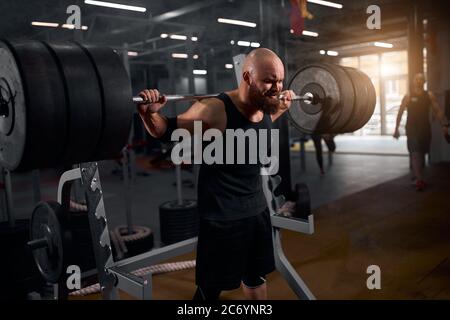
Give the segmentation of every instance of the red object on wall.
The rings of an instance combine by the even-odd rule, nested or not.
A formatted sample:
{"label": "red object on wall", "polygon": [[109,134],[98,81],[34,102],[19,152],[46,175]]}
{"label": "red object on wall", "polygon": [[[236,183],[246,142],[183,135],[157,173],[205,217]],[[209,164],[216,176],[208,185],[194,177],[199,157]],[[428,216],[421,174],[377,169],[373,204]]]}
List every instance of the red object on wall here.
{"label": "red object on wall", "polygon": [[301,36],[304,29],[304,19],[302,16],[301,8],[299,6],[299,1],[297,0],[290,0],[291,4],[290,21],[291,30],[293,30],[293,34],[297,36]]}

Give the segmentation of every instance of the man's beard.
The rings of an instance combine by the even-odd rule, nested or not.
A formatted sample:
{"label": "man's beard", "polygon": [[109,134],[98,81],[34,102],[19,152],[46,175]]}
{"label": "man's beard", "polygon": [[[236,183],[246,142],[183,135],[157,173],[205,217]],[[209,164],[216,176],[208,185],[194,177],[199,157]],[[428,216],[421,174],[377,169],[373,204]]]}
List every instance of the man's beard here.
{"label": "man's beard", "polygon": [[[271,115],[276,113],[279,110],[280,102],[277,97],[278,93],[275,94],[267,92],[266,95],[262,94],[256,87],[250,86],[249,91],[249,99],[252,105],[256,106],[260,110],[267,114]],[[270,97],[272,94],[275,96]]]}

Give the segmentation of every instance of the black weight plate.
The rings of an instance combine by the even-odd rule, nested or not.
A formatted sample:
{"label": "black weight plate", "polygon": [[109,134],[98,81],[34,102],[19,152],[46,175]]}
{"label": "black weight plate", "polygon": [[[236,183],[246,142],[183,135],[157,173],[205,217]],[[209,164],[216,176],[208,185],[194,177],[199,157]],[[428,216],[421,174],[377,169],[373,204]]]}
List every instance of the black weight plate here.
{"label": "black weight plate", "polygon": [[0,117],[0,165],[10,170],[16,169],[21,162],[25,146],[26,136],[26,115],[25,96],[22,82],[18,66],[9,45],[5,42],[0,42],[0,87],[2,115],[7,115]]}
{"label": "black weight plate", "polygon": [[320,133],[346,133],[345,127],[348,122],[352,117],[354,104],[355,94],[353,86],[351,79],[344,70],[344,67],[338,65],[330,64],[326,64],[327,69],[334,77],[339,87],[340,99],[338,100],[334,110],[330,112],[336,113],[337,117],[336,121],[331,127],[327,126],[323,126],[323,127],[319,124]]}
{"label": "black weight plate", "polygon": [[93,64],[98,78],[102,101],[103,116],[102,121],[102,131],[93,160],[99,160],[115,158],[119,156],[122,149],[126,144],[129,136],[132,121],[133,109],[131,83],[122,61],[116,52],[114,52],[111,48],[86,45],[83,47]]}
{"label": "black weight plate", "polygon": [[[12,42],[7,45],[13,53],[20,73],[25,100],[25,109],[21,111],[21,93],[15,104],[16,119],[12,135],[16,135],[17,130],[17,154],[21,154],[20,163],[16,164],[14,170],[27,170],[39,168],[53,167],[60,162],[65,148],[65,141],[67,125],[67,115],[65,107],[65,100],[63,86],[60,79],[58,69],[50,52],[41,42],[31,41],[20,43]],[[23,136],[25,136],[25,144],[21,153],[22,142]],[[19,114],[23,114],[25,118],[24,122],[20,119]],[[4,150],[1,154],[7,154],[9,150]]]}
{"label": "black weight plate", "polygon": [[364,116],[360,125],[360,127],[363,127],[369,121],[373,114],[376,106],[376,91],[374,86],[370,78],[363,72],[359,70],[356,70],[364,80],[364,83],[366,87],[367,100],[366,111]]}
{"label": "black weight plate", "polygon": [[67,102],[67,109],[69,113],[69,123],[67,143],[67,147],[63,160],[66,165],[90,161],[93,157],[99,141],[102,128],[102,102],[100,93],[100,89],[96,73],[90,59],[82,48],[75,43],[47,43],[48,48],[54,53],[56,62],[61,71],[64,85]]}
{"label": "black weight plate", "polygon": [[[291,121],[296,128],[301,131],[307,133],[335,133],[350,117],[348,110],[352,108],[353,104],[353,96],[343,91],[348,89],[348,78],[340,67],[329,64],[310,64],[300,69],[291,80],[288,87],[298,94],[303,94],[307,92],[311,92],[319,95],[323,100],[316,105],[312,105],[302,101],[295,101],[288,111]],[[350,93],[352,93],[352,87]]]}
{"label": "black weight plate", "polygon": [[344,132],[354,132],[360,128],[365,124],[363,123],[365,116],[368,102],[367,87],[365,83],[366,80],[357,69],[349,67],[342,67],[347,74],[351,80],[354,89],[355,95],[353,110],[352,115],[348,122],[345,125]]}
{"label": "black weight plate", "polygon": [[51,283],[57,283],[61,276],[65,265],[64,258],[64,253],[65,245],[63,242],[63,230],[58,218],[61,208],[60,204],[56,202],[39,202],[33,211],[30,226],[30,240],[35,240],[47,237],[51,243],[52,249],[45,248],[41,248],[33,250],[34,259],[39,270],[44,279]]}

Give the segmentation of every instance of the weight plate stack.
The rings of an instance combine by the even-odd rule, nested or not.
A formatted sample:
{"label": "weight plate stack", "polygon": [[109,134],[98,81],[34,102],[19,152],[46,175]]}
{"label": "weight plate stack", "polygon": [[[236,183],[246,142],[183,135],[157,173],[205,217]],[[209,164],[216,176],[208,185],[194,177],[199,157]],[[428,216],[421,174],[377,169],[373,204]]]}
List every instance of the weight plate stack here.
{"label": "weight plate stack", "polygon": [[344,70],[342,66],[324,63],[319,64],[310,64],[300,69],[291,80],[289,84],[289,88],[298,94],[303,95],[308,92],[317,97],[319,101],[316,104],[305,101],[294,101],[288,112],[292,123],[298,130],[309,134],[313,133],[320,134],[330,133],[334,134],[348,132],[346,125],[351,119],[354,113],[353,108],[354,106],[355,94],[352,80]]}
{"label": "weight plate stack", "polygon": [[198,235],[198,213],[196,200],[183,200],[181,204],[178,204],[178,201],[169,201],[164,203],[159,206],[161,240],[165,245],[174,243],[194,237]]}
{"label": "weight plate stack", "polygon": [[336,102],[335,111],[338,115],[336,122],[330,127],[322,127],[322,133],[343,133],[348,132],[346,126],[346,125],[350,120],[353,114],[354,106],[355,94],[353,85],[352,80],[344,70],[344,67],[338,65],[330,64],[323,64],[323,67],[331,73],[336,80],[339,87],[340,99]]}
{"label": "weight plate stack", "polygon": [[0,164],[10,170],[22,171],[42,167],[53,167],[60,159],[64,151],[67,123],[66,102],[63,88],[57,67],[51,54],[41,42],[27,42],[19,43],[2,41],[0,45],[0,82],[3,105],[2,112],[9,114],[0,121]]}
{"label": "weight plate stack", "polygon": [[344,70],[350,78],[354,89],[355,95],[353,110],[351,117],[345,126],[345,131],[350,132],[356,131],[360,128],[365,124],[364,119],[367,111],[369,100],[368,102],[367,87],[365,81],[366,79],[362,77],[361,73],[357,69],[349,67],[343,67]]}
{"label": "weight plate stack", "polygon": [[366,111],[362,120],[363,125],[362,123],[361,127],[368,123],[372,116],[374,112],[376,105],[376,91],[374,86],[371,80],[366,74],[361,71],[356,69],[356,72],[360,74],[361,78],[365,79],[364,82],[366,88],[365,92],[367,96],[367,100]]}
{"label": "weight plate stack", "polygon": [[133,113],[130,111],[133,110],[131,83],[122,61],[118,54],[110,48],[86,45],[82,47],[91,60],[96,72],[101,94],[103,115],[102,120],[102,133],[92,160],[97,160],[110,159],[119,157],[122,149],[127,142],[131,127]]}
{"label": "weight plate stack", "polygon": [[67,102],[66,104],[69,114],[68,137],[66,142],[67,146],[63,159],[63,163],[67,165],[77,163],[86,162],[92,159],[98,145],[102,128],[102,102],[99,84],[95,70],[90,59],[82,48],[74,43],[46,43],[49,50],[53,53],[56,64],[59,68],[61,81],[64,85],[65,93]]}
{"label": "weight plate stack", "polygon": [[21,163],[26,141],[26,106],[25,95],[18,65],[17,65],[9,44],[5,42],[0,42],[0,110],[1,114],[0,119],[0,159],[2,166],[10,170],[16,169]]}
{"label": "weight plate stack", "polygon": [[28,292],[38,291],[44,284],[37,268],[33,260],[33,256],[27,244],[29,240],[29,220],[23,219],[15,220],[15,226],[11,227],[8,222],[0,222],[0,250],[2,257],[0,265],[0,300],[25,300]]}

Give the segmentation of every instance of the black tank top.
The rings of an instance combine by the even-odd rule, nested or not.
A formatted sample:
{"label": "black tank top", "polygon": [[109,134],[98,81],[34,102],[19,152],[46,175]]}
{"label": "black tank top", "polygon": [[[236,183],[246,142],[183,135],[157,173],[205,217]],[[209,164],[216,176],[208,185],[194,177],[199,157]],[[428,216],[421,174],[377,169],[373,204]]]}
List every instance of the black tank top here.
{"label": "black tank top", "polygon": [[[270,134],[272,126],[272,121],[270,116],[266,114],[260,122],[256,123],[249,121],[237,108],[227,94],[222,93],[216,97],[224,102],[227,121],[225,132],[223,134],[223,164],[209,164],[202,163],[200,169],[198,183],[198,206],[200,217],[205,219],[214,220],[234,220],[248,217],[256,215],[262,212],[267,206],[265,197],[262,188],[261,174],[260,176],[261,165],[259,161],[255,164],[249,164],[248,159],[249,151],[249,141],[246,139],[245,147],[246,157],[244,164],[236,164],[237,146],[236,139],[234,145],[234,164],[226,164],[226,153],[227,129],[241,129],[245,132],[250,129],[255,130],[258,137],[259,130],[263,129],[267,130],[268,143],[267,147],[270,151]],[[259,137],[257,151],[259,155]]]}
{"label": "black tank top", "polygon": [[424,133],[428,133],[431,129],[429,117],[431,100],[427,91],[422,92],[424,93],[418,94],[411,94],[408,104],[406,109],[408,113],[407,115],[406,130],[410,132],[416,132],[419,134]]}

